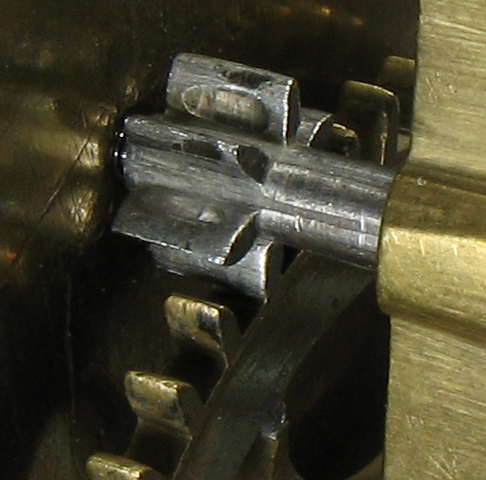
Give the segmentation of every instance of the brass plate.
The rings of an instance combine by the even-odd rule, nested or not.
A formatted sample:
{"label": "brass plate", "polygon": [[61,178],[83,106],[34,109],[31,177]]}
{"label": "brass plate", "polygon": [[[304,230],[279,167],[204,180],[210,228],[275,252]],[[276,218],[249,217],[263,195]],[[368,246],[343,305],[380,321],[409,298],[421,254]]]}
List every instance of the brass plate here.
{"label": "brass plate", "polygon": [[392,321],[391,362],[386,449],[386,478],[390,480],[415,479],[484,479],[484,460],[486,452],[486,352],[486,296],[484,267],[486,254],[485,193],[486,164],[483,151],[486,93],[483,87],[486,77],[486,2],[479,0],[456,2],[441,0],[422,0],[421,5],[417,84],[413,131],[413,150],[408,164],[396,179],[385,216],[380,255],[379,287],[381,304],[385,311],[396,316]]}

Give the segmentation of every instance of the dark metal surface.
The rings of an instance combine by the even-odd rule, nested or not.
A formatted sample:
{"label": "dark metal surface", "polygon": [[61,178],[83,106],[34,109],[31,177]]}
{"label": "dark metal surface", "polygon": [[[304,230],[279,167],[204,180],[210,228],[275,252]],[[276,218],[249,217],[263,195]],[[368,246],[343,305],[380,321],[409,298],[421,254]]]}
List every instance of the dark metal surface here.
{"label": "dark metal surface", "polygon": [[11,478],[83,478],[85,457],[102,447],[123,451],[134,424],[120,386],[126,370],[136,368],[159,371],[169,362],[166,325],[160,323],[162,298],[175,289],[206,293],[213,287],[194,285],[189,287],[155,271],[143,248],[105,233],[117,195],[111,185],[115,175],[109,157],[114,122],[120,114],[136,106],[150,111],[163,107],[163,91],[171,57],[178,51],[192,51],[249,63],[297,77],[303,88],[303,104],[332,111],[341,85],[346,78],[366,81],[375,78],[384,59],[390,54],[414,57],[418,1],[296,0],[201,1],[183,0],[176,2],[157,0],[137,3],[125,0],[102,3],[91,0],[47,1],[23,0],[2,3],[2,27],[0,31],[1,156],[0,161],[0,345],[0,412],[3,431],[1,443],[2,475]]}
{"label": "dark metal surface", "polygon": [[[321,261],[318,271],[308,276],[309,264],[315,264],[316,258],[308,257],[295,264],[282,283],[280,293],[276,295],[268,309],[250,328],[242,351],[234,367],[217,387],[207,406],[208,413],[202,431],[184,457],[174,478],[188,480],[198,479],[225,480],[236,476],[259,431],[262,413],[269,402],[285,398],[290,383],[313,347],[331,327],[343,310],[364,288],[370,281],[370,274],[334,263]],[[310,313],[309,309],[321,312],[318,316]],[[334,293],[331,295],[321,295],[324,291]],[[310,381],[306,388],[315,388]],[[294,302],[299,295],[302,302]]]}

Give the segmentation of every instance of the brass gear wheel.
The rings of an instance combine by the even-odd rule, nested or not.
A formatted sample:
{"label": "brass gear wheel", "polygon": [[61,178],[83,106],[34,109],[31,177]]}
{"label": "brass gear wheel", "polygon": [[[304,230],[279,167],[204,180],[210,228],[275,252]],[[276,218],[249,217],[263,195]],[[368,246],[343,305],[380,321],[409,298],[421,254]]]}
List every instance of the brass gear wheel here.
{"label": "brass gear wheel", "polygon": [[[204,387],[195,388],[187,381],[163,375],[141,372],[128,372],[125,381],[125,389],[128,400],[139,420],[125,458],[103,453],[92,456],[88,462],[88,473],[93,480],[112,479],[123,480],[171,478],[246,479],[305,479],[297,473],[289,456],[289,423],[298,422],[315,399],[316,392],[325,390],[336,381],[331,367],[327,386],[322,383],[323,371],[315,366],[316,360],[325,364],[340,361],[331,345],[344,334],[339,322],[344,321],[360,336],[356,308],[348,306],[360,295],[369,296],[366,289],[370,282],[369,274],[308,255],[301,255],[282,280],[280,292],[262,309],[245,334],[241,334],[235,317],[226,306],[174,294],[165,301],[165,313],[172,337],[182,356],[189,351],[196,352],[207,359],[220,374],[209,393]],[[378,459],[352,479],[381,479],[381,463]],[[302,393],[310,377],[321,378],[321,386]],[[297,305],[294,299],[306,291],[306,303]],[[296,319],[309,319],[296,329]],[[305,278],[312,266],[316,267],[311,278]],[[316,316],[315,309],[326,313]],[[320,294],[327,291],[334,293],[329,296]],[[306,371],[305,381],[301,378]]]}

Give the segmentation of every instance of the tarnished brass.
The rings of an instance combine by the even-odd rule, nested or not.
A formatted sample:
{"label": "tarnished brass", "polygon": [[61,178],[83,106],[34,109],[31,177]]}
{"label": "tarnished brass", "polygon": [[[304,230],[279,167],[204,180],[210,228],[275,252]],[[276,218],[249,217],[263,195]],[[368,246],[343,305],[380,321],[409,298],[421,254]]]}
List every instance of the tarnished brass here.
{"label": "tarnished brass", "polygon": [[140,423],[148,423],[155,427],[173,432],[182,437],[190,437],[198,428],[198,424],[202,404],[194,388],[187,383],[164,377],[136,372],[131,372],[126,376],[125,387],[130,405],[137,415]]}
{"label": "tarnished brass", "polygon": [[144,464],[148,464],[164,475],[171,475],[188,445],[201,427],[203,405],[199,396],[195,389],[187,383],[173,378],[139,372],[128,372],[125,381],[125,389],[130,405],[138,418],[137,426],[128,449],[128,456],[137,460]]}
{"label": "tarnished brass", "polygon": [[413,118],[413,105],[415,90],[416,62],[414,59],[397,56],[392,55],[386,58],[376,80],[377,85],[391,91],[398,97],[400,106],[400,123],[402,128],[410,129]]}
{"label": "tarnished brass", "polygon": [[396,159],[399,127],[399,105],[398,98],[390,91],[378,86],[356,81],[348,81],[344,84],[337,112],[337,119],[347,126],[356,130],[359,138],[361,158],[366,161],[380,165],[389,165],[392,159]]}
{"label": "tarnished brass", "polygon": [[93,478],[102,478],[108,480],[165,480],[162,476],[149,467],[131,460],[118,456],[107,454],[100,454],[91,457],[87,465],[88,475]]}
{"label": "tarnished brass", "polygon": [[386,449],[386,476],[387,480],[410,479],[484,479],[484,460],[486,453],[486,355],[486,285],[484,271],[486,248],[485,210],[486,206],[486,165],[484,161],[485,101],[486,13],[484,0],[457,2],[441,0],[422,0],[421,5],[417,87],[413,131],[414,144],[410,161],[396,179],[385,215],[380,256],[379,291],[382,308],[392,315],[391,358]]}
{"label": "tarnished brass", "polygon": [[242,339],[236,320],[232,312],[226,307],[196,300],[177,295],[173,295],[166,300],[165,305],[166,318],[173,338],[190,347],[198,349],[213,356],[226,367],[233,363],[240,351]]}
{"label": "tarnished brass", "polygon": [[[344,440],[343,451],[354,451],[353,443],[377,421],[373,409],[366,408],[366,396],[352,394],[355,387],[339,373],[342,364],[348,364],[351,371],[362,366],[356,355],[368,366],[363,373],[372,375],[375,381],[384,380],[385,370],[377,376],[370,367],[374,362],[369,356],[368,341],[372,339],[375,357],[387,324],[375,318],[364,322],[361,315],[362,301],[346,309],[347,298],[356,295],[370,280],[370,275],[361,270],[343,266],[301,254],[283,279],[281,291],[252,323],[245,336],[242,351],[233,365],[228,365],[201,411],[193,391],[187,383],[152,374],[130,373],[125,381],[127,397],[138,418],[138,425],[126,455],[153,468],[170,478],[231,478],[238,473],[244,478],[289,479],[296,464],[305,479],[319,478],[319,472],[308,467],[309,453],[303,454],[305,447],[295,440],[306,434],[312,443],[319,441],[311,428],[323,429],[319,416],[327,417],[336,407],[342,387],[351,394],[345,412],[356,419],[351,423],[367,425],[361,433],[358,427],[350,429],[351,438]],[[166,300],[166,315],[178,314],[178,325],[184,324],[194,331],[201,329],[205,332],[216,323],[223,309],[215,304],[176,295]],[[380,434],[357,456],[353,453],[352,463],[338,461],[342,453],[328,457],[331,469],[324,464],[320,471],[338,473],[337,465],[341,464],[342,472],[338,478],[347,478],[358,469],[359,462],[371,461],[379,446]],[[112,462],[101,468],[104,456],[94,456],[89,465],[92,478],[103,478],[106,469],[113,469]],[[194,342],[207,352],[208,340],[205,335],[193,335]],[[286,405],[293,426],[298,431],[288,438]],[[313,263],[321,265],[309,279],[306,274]],[[356,402],[362,414],[349,407]],[[296,328],[300,315],[307,320]],[[333,290],[336,298],[321,294]],[[323,397],[330,403],[324,409],[321,403]],[[96,472],[90,468],[93,462],[100,467]],[[323,376],[319,365],[327,365]],[[307,301],[295,302],[296,295]],[[379,470],[373,470],[375,478],[379,478]],[[187,474],[188,465],[196,472]],[[326,434],[322,443],[328,444]],[[361,296],[369,298],[369,291]],[[316,303],[319,307],[314,315]]]}

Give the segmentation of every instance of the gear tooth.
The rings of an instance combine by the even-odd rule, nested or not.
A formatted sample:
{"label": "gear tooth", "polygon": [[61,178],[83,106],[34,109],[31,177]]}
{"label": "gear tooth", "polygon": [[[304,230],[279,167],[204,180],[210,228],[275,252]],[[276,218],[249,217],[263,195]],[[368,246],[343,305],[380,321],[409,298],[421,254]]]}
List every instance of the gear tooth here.
{"label": "gear tooth", "polygon": [[328,145],[329,151],[343,155],[350,158],[360,158],[360,149],[361,149],[357,133],[352,129],[339,123],[333,123],[332,129]]}
{"label": "gear tooth", "polygon": [[301,117],[299,127],[297,133],[297,139],[302,145],[322,150],[325,150],[328,144],[332,132],[333,124],[333,114],[317,110],[306,108],[301,108]]}
{"label": "gear tooth", "polygon": [[193,54],[179,54],[173,62],[166,92],[167,109],[169,113],[181,112],[203,120],[230,125],[252,133],[260,133],[270,140],[280,144],[286,144],[295,137],[300,113],[300,98],[298,85],[294,78],[232,62]]}
{"label": "gear tooth", "polygon": [[238,355],[241,347],[242,337],[233,313],[227,307],[178,295],[173,295],[166,300],[165,305],[166,318],[173,337],[183,343],[196,345],[201,349],[223,361],[226,366],[232,364]]}
{"label": "gear tooth", "polygon": [[163,476],[151,468],[145,465],[121,456],[103,453],[93,455],[89,458],[86,466],[88,475],[91,480],[166,480]]}
{"label": "gear tooth", "polygon": [[145,422],[153,428],[179,436],[190,438],[198,431],[202,416],[203,404],[196,390],[188,383],[167,377],[139,372],[129,372],[125,379],[125,388],[127,397],[132,408],[138,416],[140,422]]}

